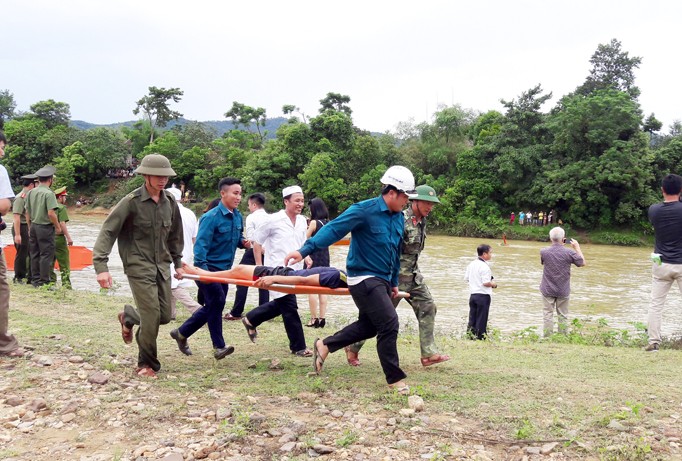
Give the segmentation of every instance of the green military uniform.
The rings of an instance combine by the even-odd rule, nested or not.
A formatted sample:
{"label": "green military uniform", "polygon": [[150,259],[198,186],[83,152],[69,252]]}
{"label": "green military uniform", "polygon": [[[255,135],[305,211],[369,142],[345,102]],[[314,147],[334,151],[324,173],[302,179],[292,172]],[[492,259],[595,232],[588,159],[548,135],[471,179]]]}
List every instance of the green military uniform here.
{"label": "green military uniform", "polygon": [[[61,276],[62,288],[72,289],[70,279],[70,258],[68,242],[65,235],[61,234],[57,234],[55,238],[55,259],[58,263]],[[69,221],[66,205],[59,204],[56,211],[58,220],[60,223]],[[56,276],[53,271],[52,281],[56,281]]]}
{"label": "green military uniform", "polygon": [[[421,354],[421,358],[428,358],[438,354],[434,338],[435,318],[437,311],[436,305],[419,269],[418,262],[419,256],[424,247],[426,238],[426,219],[417,220],[410,204],[407,209],[403,210],[404,220],[404,226],[401,255],[400,259],[399,290],[411,294],[407,301],[412,307],[418,320]],[[438,202],[433,189],[427,186],[420,186],[416,188],[419,195],[415,200],[423,200]],[[352,344],[349,349],[357,355],[365,341]],[[400,302],[401,298],[391,299],[395,307]]]}
{"label": "green military uniform", "polygon": [[[25,214],[26,211],[25,204],[27,196],[30,191],[25,188],[16,197],[13,203],[12,210],[13,215],[18,215],[20,218],[20,227],[21,245],[15,244],[16,252],[14,263],[14,282],[31,281],[31,272],[29,256],[29,230]],[[34,175],[25,175],[21,177],[22,181],[26,179],[33,180],[38,178]],[[11,232],[14,240],[15,234],[15,229],[12,222]]]}
{"label": "green military uniform", "polygon": [[[50,220],[48,214],[48,210],[54,210],[59,206],[52,190],[43,183],[27,194],[25,205],[30,219],[29,242],[32,278],[31,282],[35,287],[50,283],[50,279],[53,269],[55,254],[55,240],[56,228]],[[48,175],[41,169],[36,174],[42,178],[51,176],[55,171]]]}
{"label": "green military uniform", "polygon": [[120,201],[111,212],[103,224],[93,250],[93,262],[96,273],[108,272],[108,256],[116,240],[118,240],[118,250],[139,312],[128,305],[124,311],[124,322],[128,328],[139,325],[135,338],[139,348],[138,367],[149,367],[156,371],[160,369],[156,341],[160,324],[168,324],[171,319],[171,281],[170,266],[172,262],[177,267],[182,267],[183,231],[179,208],[172,195],[168,192],[161,193],[158,203],[154,201],[148,192],[145,185],[129,194]]}
{"label": "green military uniform", "polygon": [[[434,327],[437,308],[428,287],[424,282],[418,266],[419,255],[423,249],[426,237],[425,229],[426,223],[423,217],[419,222],[415,217],[411,206],[403,211],[405,222],[399,279],[399,290],[407,292],[411,295],[407,300],[412,307],[418,320],[421,352],[421,357],[430,357],[438,353],[434,338]],[[392,301],[396,307],[399,302],[400,298],[396,298]]]}

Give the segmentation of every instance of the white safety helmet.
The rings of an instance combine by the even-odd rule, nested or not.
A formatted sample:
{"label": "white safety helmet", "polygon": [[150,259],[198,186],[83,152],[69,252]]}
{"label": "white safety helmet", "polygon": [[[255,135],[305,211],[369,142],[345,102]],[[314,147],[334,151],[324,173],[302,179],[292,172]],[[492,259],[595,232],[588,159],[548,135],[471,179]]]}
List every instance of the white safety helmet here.
{"label": "white safety helmet", "polygon": [[400,191],[406,193],[411,198],[416,198],[418,195],[415,190],[415,182],[414,177],[410,170],[403,166],[396,165],[387,169],[381,179],[381,183],[385,185],[389,185],[393,186]]}

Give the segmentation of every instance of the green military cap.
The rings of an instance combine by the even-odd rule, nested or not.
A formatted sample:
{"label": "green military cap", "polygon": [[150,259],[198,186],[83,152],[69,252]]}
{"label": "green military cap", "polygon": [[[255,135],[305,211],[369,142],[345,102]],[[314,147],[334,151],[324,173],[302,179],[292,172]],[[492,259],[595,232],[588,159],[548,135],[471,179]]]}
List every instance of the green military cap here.
{"label": "green military cap", "polygon": [[38,176],[35,174],[27,174],[20,177],[21,180],[30,180],[34,181],[38,179]]}
{"label": "green military cap", "polygon": [[441,203],[437,197],[435,190],[431,187],[427,185],[421,185],[415,188],[417,193],[416,197],[411,198],[411,200],[419,200],[432,202],[437,203]]}
{"label": "green military cap", "polygon": [[66,186],[62,187],[61,187],[53,191],[56,196],[64,195],[68,195],[67,191],[66,190]]}
{"label": "green military cap", "polygon": [[50,177],[54,175],[56,171],[54,167],[50,165],[46,165],[37,171],[35,173],[36,176],[40,178],[45,177]]}
{"label": "green military cap", "polygon": [[139,167],[135,171],[135,173],[144,175],[163,176],[168,177],[177,175],[172,168],[169,160],[165,156],[158,154],[149,154],[143,158]]}

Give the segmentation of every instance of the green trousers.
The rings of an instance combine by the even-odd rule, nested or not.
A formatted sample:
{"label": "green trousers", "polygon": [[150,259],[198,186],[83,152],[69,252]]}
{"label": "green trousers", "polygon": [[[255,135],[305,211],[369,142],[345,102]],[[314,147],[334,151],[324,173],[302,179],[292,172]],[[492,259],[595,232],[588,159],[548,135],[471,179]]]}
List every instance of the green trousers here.
{"label": "green trousers", "polygon": [[137,308],[126,304],[124,311],[124,321],[127,327],[132,328],[133,325],[140,325],[135,335],[138,346],[138,367],[150,366],[154,371],[159,371],[161,367],[158,357],[157,340],[160,325],[167,324],[171,321],[171,279],[165,280],[158,270],[155,278],[136,277],[128,274],[128,280]]}
{"label": "green trousers", "polygon": [[[68,245],[64,235],[56,235],[55,240],[55,259],[58,263],[61,276],[62,287],[68,289],[72,289],[70,278],[70,257]],[[56,282],[56,275],[53,270],[51,278],[52,282]]]}
{"label": "green trousers", "polygon": [[[427,285],[422,282],[418,283],[413,277],[410,281],[401,280],[399,286],[400,291],[404,291],[409,293],[410,297],[406,299],[412,307],[417,319],[419,327],[419,334],[421,354],[422,358],[430,357],[439,353],[435,343],[434,333],[435,323],[435,318],[437,311],[436,305],[429,290]],[[364,344],[364,341],[350,345],[350,349],[357,354]],[[394,298],[392,301],[395,307],[400,302],[401,298]]]}

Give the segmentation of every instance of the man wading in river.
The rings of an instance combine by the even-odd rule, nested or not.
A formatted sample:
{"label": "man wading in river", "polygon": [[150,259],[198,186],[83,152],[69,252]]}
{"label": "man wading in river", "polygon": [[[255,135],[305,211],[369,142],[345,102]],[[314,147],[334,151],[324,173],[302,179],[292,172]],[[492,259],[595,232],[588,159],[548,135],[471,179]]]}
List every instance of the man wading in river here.
{"label": "man wading in river", "polygon": [[160,324],[168,324],[171,319],[171,282],[170,264],[174,263],[176,273],[182,275],[183,230],[179,209],[172,194],[164,190],[170,176],[176,176],[167,158],[158,154],[150,154],[143,158],[135,173],[144,175],[145,185],[130,193],[117,204],[103,223],[93,250],[93,260],[98,282],[102,288],[111,288],[113,281],[107,265],[113,244],[117,239],[119,252],[138,310],[128,304],[118,316],[123,339],[126,344],[133,342],[133,325],[139,325],[136,335],[139,350],[137,376],[154,378],[161,367],[157,355],[156,341]]}

